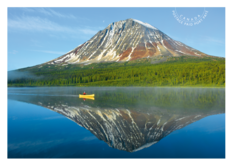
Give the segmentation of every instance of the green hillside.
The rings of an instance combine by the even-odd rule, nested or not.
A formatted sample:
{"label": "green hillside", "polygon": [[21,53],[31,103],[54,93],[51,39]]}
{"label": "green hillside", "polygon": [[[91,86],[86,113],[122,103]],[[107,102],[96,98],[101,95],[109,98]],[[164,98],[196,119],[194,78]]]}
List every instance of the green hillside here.
{"label": "green hillside", "polygon": [[27,77],[27,76],[15,79],[10,77],[8,80],[8,86],[183,86],[208,87],[225,86],[225,58],[211,57],[200,58],[196,57],[184,56],[182,57],[173,57],[166,59],[139,59],[134,61],[123,63],[104,63],[85,65],[87,66],[81,65],[41,65],[17,70],[17,72],[28,72],[35,77]]}

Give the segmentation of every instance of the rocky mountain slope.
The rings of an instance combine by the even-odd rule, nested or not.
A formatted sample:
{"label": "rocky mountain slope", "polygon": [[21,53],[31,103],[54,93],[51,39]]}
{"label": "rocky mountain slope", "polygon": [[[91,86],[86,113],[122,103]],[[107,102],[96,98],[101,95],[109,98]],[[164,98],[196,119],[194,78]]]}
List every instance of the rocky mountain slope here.
{"label": "rocky mountain slope", "polygon": [[125,20],[111,23],[108,27],[94,35],[91,39],[77,47],[71,51],[56,59],[50,61],[44,64],[88,64],[102,62],[123,62],[130,61],[142,58],[167,57],[175,57],[179,56],[186,55],[201,57],[207,56],[209,55],[203,53],[169,37],[161,31],[147,23],[142,22],[134,19],[129,19]]}

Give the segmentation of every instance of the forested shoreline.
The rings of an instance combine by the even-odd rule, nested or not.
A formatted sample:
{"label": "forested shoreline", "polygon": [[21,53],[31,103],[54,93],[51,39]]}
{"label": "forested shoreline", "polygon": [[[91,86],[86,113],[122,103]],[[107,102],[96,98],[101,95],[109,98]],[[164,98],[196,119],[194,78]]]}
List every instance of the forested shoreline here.
{"label": "forested shoreline", "polygon": [[215,58],[210,58],[202,59],[187,57],[181,57],[179,58],[173,58],[166,62],[155,64],[151,64],[147,62],[131,64],[93,64],[83,67],[76,67],[71,65],[63,67],[62,69],[57,66],[44,66],[42,69],[38,68],[29,68],[18,71],[22,72],[27,71],[36,76],[32,78],[25,77],[14,79],[8,79],[8,86],[167,86],[174,87],[172,86],[188,87],[186,86],[195,87],[225,87],[225,59]]}

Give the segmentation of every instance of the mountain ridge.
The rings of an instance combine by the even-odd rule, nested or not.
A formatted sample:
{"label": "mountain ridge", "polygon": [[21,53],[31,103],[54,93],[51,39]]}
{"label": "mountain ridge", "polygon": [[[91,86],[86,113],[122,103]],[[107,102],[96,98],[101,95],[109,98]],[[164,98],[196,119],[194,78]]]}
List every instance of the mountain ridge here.
{"label": "mountain ridge", "polygon": [[148,24],[129,19],[123,21],[112,23],[105,29],[99,32],[88,41],[60,57],[45,63],[12,71],[8,74],[8,86],[80,86],[199,86],[219,86],[225,86],[225,58],[211,56],[203,53],[179,42],[174,40],[156,28]]}
{"label": "mountain ridge", "polygon": [[123,20],[109,24],[105,29],[98,32],[91,39],[80,45],[76,47],[76,48],[61,56],[43,64],[62,64],[60,65],[69,64],[89,64],[103,62],[124,62],[131,61],[142,58],[163,57],[177,57],[185,55],[200,57],[204,57],[208,55],[190,47],[178,41],[174,40],[164,33],[158,29],[147,23],[144,23],[138,20],[132,19],[126,19],[128,20]]}

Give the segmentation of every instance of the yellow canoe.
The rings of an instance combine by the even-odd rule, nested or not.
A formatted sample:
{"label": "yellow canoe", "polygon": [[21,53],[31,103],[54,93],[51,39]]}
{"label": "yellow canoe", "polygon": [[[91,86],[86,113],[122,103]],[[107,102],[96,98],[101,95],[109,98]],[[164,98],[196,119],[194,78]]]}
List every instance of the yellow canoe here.
{"label": "yellow canoe", "polygon": [[79,94],[79,98],[94,98],[95,94],[85,95],[83,95]]}

